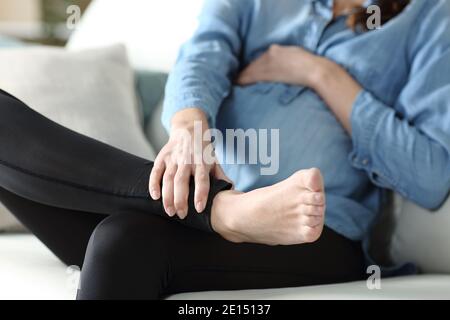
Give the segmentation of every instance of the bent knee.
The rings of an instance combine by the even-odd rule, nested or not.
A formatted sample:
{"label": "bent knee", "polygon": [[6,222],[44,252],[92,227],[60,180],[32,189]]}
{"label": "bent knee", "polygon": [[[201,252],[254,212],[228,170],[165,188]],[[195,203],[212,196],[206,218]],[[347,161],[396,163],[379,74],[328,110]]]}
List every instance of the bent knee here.
{"label": "bent knee", "polygon": [[1,130],[0,133],[6,133],[6,135],[0,135],[0,138],[4,136],[7,137],[16,137],[23,133],[24,128],[28,128],[24,125],[29,124],[28,119],[31,117],[29,116],[37,113],[26,105],[26,104],[5,92],[0,91],[0,110],[1,114],[0,121],[0,126]]}
{"label": "bent knee", "polygon": [[164,219],[150,214],[130,213],[124,213],[110,216],[101,222],[96,228],[91,236],[89,246],[89,250],[94,251],[96,256],[110,257],[120,255],[130,255],[142,251],[148,253],[160,254],[168,251],[169,240],[173,222],[164,220]]}
{"label": "bent knee", "polygon": [[28,108],[24,103],[8,93],[0,89],[0,104],[2,115],[2,119],[8,118],[8,116],[11,116],[19,112],[20,112],[21,109]]}
{"label": "bent knee", "polygon": [[82,270],[79,295],[78,299],[154,299],[160,296],[169,272],[169,260],[167,255],[169,251],[166,242],[159,240],[160,235],[169,229],[167,223],[162,218],[148,214],[127,213],[109,216],[98,225],[91,236]]}

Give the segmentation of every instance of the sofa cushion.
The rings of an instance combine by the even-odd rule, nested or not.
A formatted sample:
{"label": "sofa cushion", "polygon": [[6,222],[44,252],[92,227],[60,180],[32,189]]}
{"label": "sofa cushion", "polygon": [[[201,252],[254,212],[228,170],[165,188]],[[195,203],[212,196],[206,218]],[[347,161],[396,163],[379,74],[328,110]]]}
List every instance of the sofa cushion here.
{"label": "sofa cushion", "polygon": [[[18,235],[8,234],[0,236],[0,300],[11,299],[50,299],[67,300],[75,298],[79,276],[75,269],[68,268],[56,259],[47,248],[32,235]],[[173,300],[186,299],[286,299],[298,300],[315,299],[341,299],[345,300],[366,299],[450,299],[450,275],[423,275],[419,276],[381,279],[381,290],[368,290],[365,281],[341,284],[298,288],[269,289],[261,290],[226,291],[187,293],[174,295],[168,298]]]}
{"label": "sofa cushion", "polygon": [[399,264],[406,262],[412,262],[416,264],[421,271],[429,273],[436,272],[450,274],[450,197],[440,209],[433,212],[422,208],[408,201],[404,200],[400,210],[395,214],[394,227],[390,249],[390,254],[393,261]]}
{"label": "sofa cushion", "polygon": [[410,300],[446,300],[450,299],[450,275],[419,275],[413,276],[381,279],[381,289],[377,289],[369,290],[365,281],[297,288],[268,289],[260,290],[222,291],[207,292],[187,293],[179,294],[169,297],[170,300],[280,300]]}
{"label": "sofa cushion", "polygon": [[144,136],[140,125],[134,87],[134,74],[128,62],[125,48],[120,45],[105,48],[74,52],[69,52],[63,49],[48,47],[39,47],[19,49],[8,49],[0,50],[0,87],[23,101],[32,108],[52,120],[80,133],[91,137],[136,155],[149,159],[154,158],[154,153]]}
{"label": "sofa cushion", "polygon": [[75,298],[77,286],[77,275],[70,270],[62,263],[36,238],[32,235],[28,234],[1,234],[0,239],[0,300],[25,299],[58,300],[70,300]]}
{"label": "sofa cushion", "polygon": [[143,118],[143,123],[145,127],[149,123],[154,112],[158,105],[163,99],[165,87],[168,75],[166,73],[154,72],[146,70],[137,70],[135,73],[136,85],[136,89],[138,97],[140,107]]}
{"label": "sofa cushion", "polygon": [[154,148],[156,152],[159,152],[166,143],[167,143],[169,136],[162,124],[161,119],[162,110],[163,106],[163,100],[161,100],[156,107],[151,116],[145,128],[145,132],[148,139]]}

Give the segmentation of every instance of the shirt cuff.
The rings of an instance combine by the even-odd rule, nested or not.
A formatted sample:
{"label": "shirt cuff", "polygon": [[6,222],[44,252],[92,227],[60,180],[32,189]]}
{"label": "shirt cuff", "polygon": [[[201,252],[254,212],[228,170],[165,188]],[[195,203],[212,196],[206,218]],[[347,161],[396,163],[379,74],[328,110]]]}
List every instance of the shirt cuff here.
{"label": "shirt cuff", "polygon": [[173,97],[167,97],[165,98],[162,116],[162,122],[166,130],[170,133],[171,120],[174,114],[182,110],[195,107],[201,110],[206,114],[210,128],[215,128],[216,112],[214,107],[214,102],[212,99],[197,93],[193,93],[189,92],[191,93],[180,94]]}
{"label": "shirt cuff", "polygon": [[351,115],[352,138],[353,144],[353,149],[350,155],[350,160],[355,168],[370,171],[373,166],[373,151],[375,147],[375,142],[377,134],[377,130],[378,126],[381,122],[383,117],[386,113],[386,107],[369,93],[368,91],[362,90],[358,95],[354,103]]}

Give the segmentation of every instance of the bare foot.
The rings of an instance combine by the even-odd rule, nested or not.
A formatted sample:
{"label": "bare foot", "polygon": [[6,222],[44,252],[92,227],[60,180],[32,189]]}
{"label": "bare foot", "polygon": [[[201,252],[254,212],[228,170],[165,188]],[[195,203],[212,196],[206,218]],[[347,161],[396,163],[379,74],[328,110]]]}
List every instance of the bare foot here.
{"label": "bare foot", "polygon": [[289,245],[316,242],[323,231],[325,212],[325,198],[324,185],[321,173],[318,169],[310,169],[297,172],[287,179],[272,186],[259,189],[246,193],[240,193],[236,191],[221,192],[214,198],[211,217],[214,230],[220,234],[226,239],[233,242],[247,242],[271,245]]}

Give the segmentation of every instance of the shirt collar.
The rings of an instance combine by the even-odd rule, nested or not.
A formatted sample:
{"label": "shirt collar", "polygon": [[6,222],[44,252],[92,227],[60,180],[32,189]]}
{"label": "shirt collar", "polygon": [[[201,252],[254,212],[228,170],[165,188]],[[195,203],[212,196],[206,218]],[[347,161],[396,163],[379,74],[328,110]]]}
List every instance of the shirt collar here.
{"label": "shirt collar", "polygon": [[[334,4],[334,0],[309,0],[314,3],[315,2],[319,2],[325,6],[331,8],[332,8]],[[371,5],[376,3],[376,0],[366,0],[363,5],[365,8]]]}
{"label": "shirt collar", "polygon": [[333,7],[334,1],[335,0],[312,0],[312,2],[319,2],[325,6],[331,8]]}

